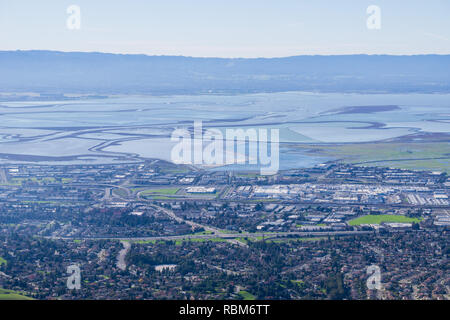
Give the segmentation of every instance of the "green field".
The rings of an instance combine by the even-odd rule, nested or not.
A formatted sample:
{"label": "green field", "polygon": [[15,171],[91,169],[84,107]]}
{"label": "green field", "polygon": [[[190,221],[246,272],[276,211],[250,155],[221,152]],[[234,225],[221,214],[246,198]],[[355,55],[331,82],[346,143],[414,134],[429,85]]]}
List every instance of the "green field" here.
{"label": "green field", "polygon": [[423,142],[381,142],[369,143],[347,144],[322,145],[305,146],[301,148],[308,148],[325,155],[329,155],[337,158],[346,163],[371,166],[377,166],[417,170],[435,170],[450,173],[450,144],[447,142],[425,141]]}
{"label": "green field", "polygon": [[248,244],[249,241],[251,241],[250,238],[246,238],[241,237],[237,238],[236,239],[236,240],[241,242],[245,244]]}
{"label": "green field", "polygon": [[233,234],[238,232],[236,231],[229,230],[223,229],[218,229],[218,232],[225,234]]}
{"label": "green field", "polygon": [[379,224],[385,222],[407,223],[411,223],[415,222],[417,223],[421,221],[421,219],[415,218],[410,218],[405,216],[397,215],[367,215],[365,216],[359,217],[349,221],[349,225],[354,226],[360,225],[363,224]]}
{"label": "green field", "polygon": [[[141,244],[156,244],[157,242],[157,240],[136,240],[131,242],[134,242],[132,243]],[[165,242],[161,240],[162,241],[158,241],[158,243],[164,244]]]}
{"label": "green field", "polygon": [[414,170],[431,170],[445,172],[450,173],[450,159],[432,159],[428,160],[414,160],[392,161],[382,161],[374,163],[369,164],[381,167],[399,168],[403,169]]}
{"label": "green field", "polygon": [[5,264],[6,266],[7,262],[4,258],[0,257],[0,266],[4,264]]}
{"label": "green field", "polygon": [[246,291],[241,290],[238,294],[245,300],[255,300],[255,296],[250,293]]}
{"label": "green field", "polygon": [[33,300],[32,298],[28,297],[27,297],[16,292],[11,290],[1,289],[0,287],[0,300]]}
{"label": "green field", "polygon": [[159,195],[172,195],[176,194],[179,190],[181,188],[165,188],[163,189],[153,189],[142,191],[141,194],[142,196],[158,194]]}

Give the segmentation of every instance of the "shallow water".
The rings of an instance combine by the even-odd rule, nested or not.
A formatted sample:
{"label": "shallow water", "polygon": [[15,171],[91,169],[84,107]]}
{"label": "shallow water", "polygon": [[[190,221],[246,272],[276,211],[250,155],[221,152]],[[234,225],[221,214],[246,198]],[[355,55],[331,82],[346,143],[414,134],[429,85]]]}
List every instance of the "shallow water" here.
{"label": "shallow water", "polygon": [[[312,143],[347,143],[375,141],[402,136],[417,132],[450,133],[450,95],[440,94],[354,94],[289,92],[285,93],[268,93],[226,96],[221,95],[171,96],[118,96],[105,99],[41,102],[0,102],[0,162],[7,162],[84,163],[106,163],[126,161],[138,161],[143,158],[158,158],[170,160],[170,152],[174,144],[170,139],[171,132],[176,128],[191,128],[194,120],[203,120],[203,129],[216,128],[224,132],[228,128],[280,129],[280,142],[305,144]],[[309,166],[329,160],[283,147],[280,156],[280,168]],[[388,106],[399,108],[381,108],[382,112],[362,113],[372,108],[351,108],[361,113],[339,112],[341,108],[360,106]],[[47,157],[26,159],[25,155]],[[61,157],[74,157],[69,160]],[[20,159],[14,155],[21,155]]]}

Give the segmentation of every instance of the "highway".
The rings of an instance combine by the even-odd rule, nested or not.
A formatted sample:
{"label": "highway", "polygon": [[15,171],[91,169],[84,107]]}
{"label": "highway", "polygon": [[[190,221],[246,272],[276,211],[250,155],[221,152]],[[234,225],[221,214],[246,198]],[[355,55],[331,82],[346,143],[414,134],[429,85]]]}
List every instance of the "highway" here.
{"label": "highway", "polygon": [[348,236],[354,235],[373,234],[373,231],[334,231],[304,232],[298,231],[300,232],[267,232],[245,233],[218,233],[195,235],[197,234],[166,236],[144,237],[45,237],[51,239],[76,240],[108,240],[131,241],[161,241],[197,239],[211,239],[215,238],[230,239],[263,237],[267,239],[272,238],[301,237]]}

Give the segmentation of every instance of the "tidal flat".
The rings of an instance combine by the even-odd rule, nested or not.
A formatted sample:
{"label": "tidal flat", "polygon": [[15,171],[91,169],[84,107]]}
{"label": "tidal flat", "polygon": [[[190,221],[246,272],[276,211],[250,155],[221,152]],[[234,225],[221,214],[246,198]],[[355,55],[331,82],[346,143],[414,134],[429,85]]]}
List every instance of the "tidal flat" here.
{"label": "tidal flat", "polygon": [[[328,93],[286,92],[231,95],[116,96],[100,99],[49,101],[0,101],[0,163],[28,163],[57,164],[137,162],[156,158],[170,161],[170,151],[175,143],[169,139],[174,129],[185,128],[192,131],[193,121],[202,121],[205,129],[215,128],[223,132],[228,128],[280,129],[280,169],[303,167],[343,158],[347,161],[362,162],[374,161],[385,162],[401,160],[421,161],[426,168],[426,163],[448,163],[450,124],[450,94],[350,94]],[[434,143],[428,139],[430,134],[441,136],[438,146],[426,148],[427,143]],[[385,143],[384,148],[374,151],[375,144]],[[423,141],[404,141],[409,137],[417,137]],[[255,169],[241,164],[235,167],[241,169]],[[403,145],[395,145],[403,138]],[[411,143],[421,144],[415,148]]]}

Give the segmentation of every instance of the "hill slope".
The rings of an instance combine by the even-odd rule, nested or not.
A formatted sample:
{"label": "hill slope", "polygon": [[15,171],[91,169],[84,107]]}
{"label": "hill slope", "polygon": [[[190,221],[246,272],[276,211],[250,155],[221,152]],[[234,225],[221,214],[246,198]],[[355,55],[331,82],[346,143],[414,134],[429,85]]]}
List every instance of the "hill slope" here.
{"label": "hill slope", "polygon": [[282,58],[237,59],[219,58],[198,58],[175,56],[124,55],[100,53],[68,53],[48,51],[0,51],[0,91],[32,91],[46,93],[76,92],[81,93],[145,93],[160,94],[183,93],[220,92],[234,93],[288,91],[298,90],[303,91],[378,92],[450,92],[450,55],[393,56],[383,55],[311,56],[298,56]]}

